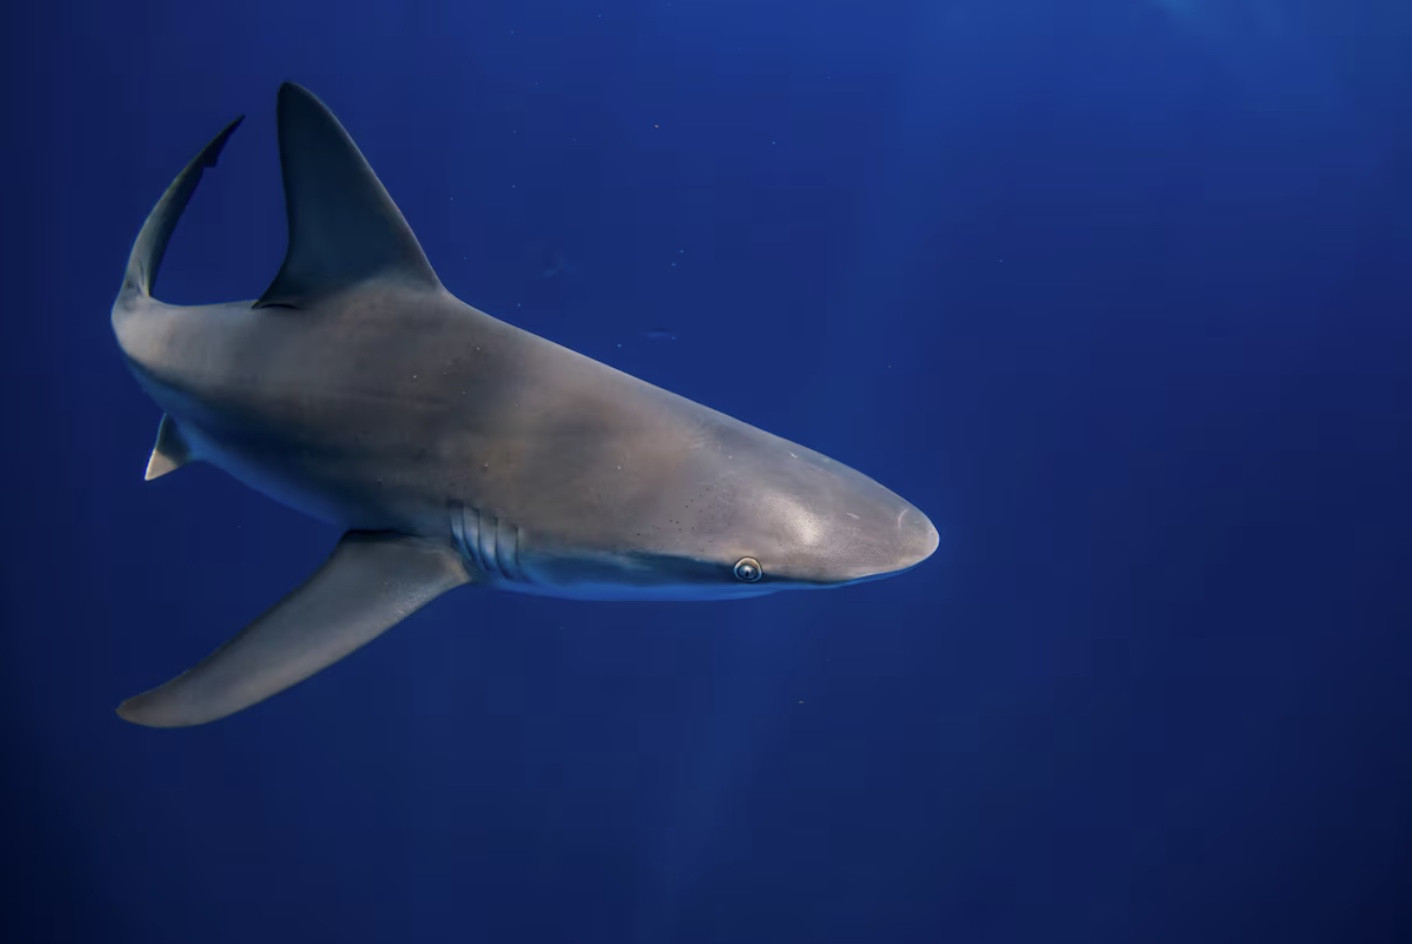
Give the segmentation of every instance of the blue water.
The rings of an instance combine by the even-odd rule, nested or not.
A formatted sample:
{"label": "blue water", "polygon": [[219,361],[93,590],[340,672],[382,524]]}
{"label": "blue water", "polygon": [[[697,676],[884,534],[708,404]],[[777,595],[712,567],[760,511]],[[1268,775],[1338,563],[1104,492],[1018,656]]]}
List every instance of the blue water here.
{"label": "blue water", "polygon": [[[1403,3],[1268,0],[1003,0],[584,2],[114,4],[88,0],[6,12],[1,384],[5,407],[0,939],[19,942],[1143,942],[1412,941],[1412,608],[1408,597],[1412,405],[1412,15]],[[122,723],[112,707],[193,662],[304,577],[338,536],[203,466],[141,482],[158,415],[121,364],[107,317],[136,228],[177,169],[235,113],[250,115],[177,230],[158,295],[187,303],[259,295],[277,269],[285,239],[272,115],[281,80],[305,83],[341,116],[406,214],[447,287],[479,308],[857,466],[925,509],[944,537],[937,556],[907,576],[840,590],[717,604],[585,604],[467,591],[448,596],[361,652],[285,694],[210,727],[158,732]]]}

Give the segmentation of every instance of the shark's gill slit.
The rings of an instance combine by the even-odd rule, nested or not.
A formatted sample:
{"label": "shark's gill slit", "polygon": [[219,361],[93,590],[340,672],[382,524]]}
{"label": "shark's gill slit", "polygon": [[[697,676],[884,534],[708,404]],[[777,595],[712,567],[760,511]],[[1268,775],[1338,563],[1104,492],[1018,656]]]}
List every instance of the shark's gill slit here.
{"label": "shark's gill slit", "polygon": [[449,511],[453,542],[463,562],[484,577],[519,583],[528,582],[519,557],[523,530],[505,520],[483,512],[473,506],[461,504],[452,506]]}
{"label": "shark's gill slit", "polygon": [[465,550],[469,552],[473,564],[482,574],[486,570],[485,561],[481,558],[480,547],[480,522],[479,513],[473,508],[463,506],[461,510],[463,517],[467,523],[465,537]]}
{"label": "shark's gill slit", "polygon": [[520,546],[523,536],[522,529],[517,526],[502,521],[506,534],[508,545],[502,557],[503,568],[511,580],[518,582],[525,582],[525,575],[520,562]]}
{"label": "shark's gill slit", "polygon": [[470,569],[483,576],[488,575],[488,569],[481,552],[479,512],[472,507],[461,505],[453,505],[450,516],[455,547],[464,564]]}
{"label": "shark's gill slit", "polygon": [[504,576],[499,566],[496,549],[496,536],[497,524],[494,517],[476,509],[477,514],[480,519],[479,529],[479,538],[480,556],[487,572],[492,576]]}
{"label": "shark's gill slit", "polygon": [[448,516],[452,538],[452,543],[463,563],[473,565],[473,561],[467,560],[467,549],[464,510],[463,506],[448,502]]}
{"label": "shark's gill slit", "polygon": [[495,518],[494,531],[495,557],[495,565],[505,580],[513,582],[523,582],[523,575],[519,567],[518,555],[519,528],[502,518]]}

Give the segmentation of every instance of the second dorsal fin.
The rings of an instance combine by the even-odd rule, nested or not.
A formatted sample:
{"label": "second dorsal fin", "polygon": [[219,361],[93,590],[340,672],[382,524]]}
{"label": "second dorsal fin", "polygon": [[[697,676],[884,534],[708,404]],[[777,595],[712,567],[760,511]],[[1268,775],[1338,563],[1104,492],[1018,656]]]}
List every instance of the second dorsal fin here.
{"label": "second dorsal fin", "polygon": [[288,223],[288,246],[283,266],[255,307],[302,307],[319,297],[373,277],[390,278],[410,285],[437,288],[441,285],[411,229],[350,136],[327,107],[310,92],[294,83],[283,83],[278,96],[279,147]]}

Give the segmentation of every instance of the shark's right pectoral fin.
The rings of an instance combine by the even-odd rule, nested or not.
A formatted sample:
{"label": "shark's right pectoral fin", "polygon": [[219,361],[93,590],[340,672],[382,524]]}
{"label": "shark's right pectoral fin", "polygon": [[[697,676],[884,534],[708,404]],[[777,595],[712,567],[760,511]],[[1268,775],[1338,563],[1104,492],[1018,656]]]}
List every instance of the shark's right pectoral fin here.
{"label": "shark's right pectoral fin", "polygon": [[153,727],[190,726],[212,721],[253,705],[301,681],[357,649],[443,593],[470,581],[454,549],[403,535],[387,533],[348,532],[324,565],[296,590],[192,668],[164,684],[121,703],[117,713],[126,720]]}

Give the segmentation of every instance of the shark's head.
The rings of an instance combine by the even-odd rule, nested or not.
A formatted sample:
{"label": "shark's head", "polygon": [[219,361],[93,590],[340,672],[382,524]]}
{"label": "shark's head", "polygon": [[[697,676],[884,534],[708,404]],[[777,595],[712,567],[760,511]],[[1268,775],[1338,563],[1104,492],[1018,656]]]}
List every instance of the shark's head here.
{"label": "shark's head", "polygon": [[[598,519],[592,531],[600,537],[612,535],[608,546],[537,540],[528,533],[518,555],[521,588],[582,599],[726,599],[755,596],[781,590],[837,587],[899,574],[926,560],[938,547],[938,533],[926,515],[904,499],[860,472],[818,453],[724,417],[724,421],[693,441],[693,448],[667,447],[674,459],[643,464],[658,471],[671,467],[670,476],[659,476],[649,483],[634,483],[612,497],[612,525]],[[595,481],[632,478],[631,467],[593,475]]]}
{"label": "shark's head", "polygon": [[938,545],[938,533],[927,516],[910,503],[867,476],[824,455],[751,429],[714,458],[719,477],[708,493],[716,497],[706,507],[719,526],[702,529],[711,538],[704,558],[718,569],[722,565],[732,587],[719,590],[721,596],[777,590],[836,587],[902,573],[930,557]]}

